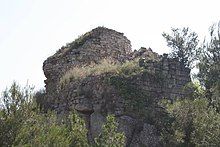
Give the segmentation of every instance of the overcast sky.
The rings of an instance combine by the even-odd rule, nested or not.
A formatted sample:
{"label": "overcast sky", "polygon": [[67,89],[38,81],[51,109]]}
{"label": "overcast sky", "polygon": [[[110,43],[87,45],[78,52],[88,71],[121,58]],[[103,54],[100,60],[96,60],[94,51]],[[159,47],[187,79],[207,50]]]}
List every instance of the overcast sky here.
{"label": "overcast sky", "polygon": [[42,69],[42,65],[44,60],[55,53],[59,48],[67,43],[72,41],[80,35],[98,26],[104,26],[124,33],[131,41],[133,49],[137,49],[142,46],[146,47],[150,47],[155,51],[161,54],[168,51],[165,41],[161,35],[164,31],[168,33],[171,27],[189,27],[203,37],[207,33],[208,29],[211,24],[220,20],[220,0],[0,0],[0,88],[1,91],[11,84],[14,79],[23,86],[27,81],[39,88],[44,87],[44,82],[45,78]]}

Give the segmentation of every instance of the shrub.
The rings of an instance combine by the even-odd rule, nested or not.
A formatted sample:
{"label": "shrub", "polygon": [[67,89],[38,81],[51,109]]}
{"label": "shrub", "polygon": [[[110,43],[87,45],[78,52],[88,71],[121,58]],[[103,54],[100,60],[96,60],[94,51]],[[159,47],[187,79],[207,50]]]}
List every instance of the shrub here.
{"label": "shrub", "polygon": [[207,38],[209,39],[205,39],[201,47],[200,48],[201,52],[199,57],[199,61],[198,65],[199,71],[197,76],[199,80],[206,90],[206,96],[212,106],[216,108],[219,113],[220,111],[220,20],[217,24],[213,24],[210,28],[210,34]]}
{"label": "shrub", "polygon": [[216,112],[216,111],[214,108],[210,107],[208,107],[208,101],[203,99],[204,100],[198,100],[194,101],[195,109],[194,113],[196,115],[193,120],[194,127],[194,131],[192,134],[192,142],[198,146],[218,146],[220,143],[220,114]]}
{"label": "shrub", "polygon": [[190,99],[178,100],[173,103],[167,103],[167,111],[169,112],[170,116],[174,118],[174,120],[172,124],[172,129],[174,133],[170,139],[170,141],[176,143],[174,144],[179,145],[181,144],[186,146],[190,145],[205,146],[218,146],[220,142],[220,114],[216,112],[216,111],[213,107],[209,107],[208,102],[206,99],[202,98],[199,99],[189,100]]}
{"label": "shrub", "polygon": [[57,146],[68,147],[70,146],[79,147],[83,146],[84,147],[88,146],[87,136],[87,132],[84,121],[80,118],[74,113],[70,115],[69,115],[67,119],[63,119],[60,123],[58,120],[55,113],[51,112],[49,112],[45,114],[36,113],[32,113],[31,117],[24,122],[15,140],[14,145],[15,146],[43,146],[47,147],[52,146]]}
{"label": "shrub", "polygon": [[30,113],[34,107],[34,104],[32,100],[33,96],[33,88],[29,86],[22,88],[15,82],[14,81],[10,88],[5,90],[1,98],[3,106],[0,110],[0,146],[11,146],[14,141],[16,136],[20,129],[20,127],[25,120],[29,117]]}
{"label": "shrub", "polygon": [[31,87],[25,87],[23,90],[17,83],[13,83],[10,89],[5,91],[2,97],[3,101],[3,107],[0,111],[0,146],[43,146],[47,147],[52,146],[60,146],[67,147],[71,146],[78,147],[98,146],[100,147],[104,145],[106,147],[110,146],[119,147],[124,146],[124,135],[117,132],[117,124],[114,117],[110,115],[107,119],[107,123],[103,127],[102,133],[96,143],[97,144],[89,144],[87,137],[87,131],[85,123],[83,119],[78,116],[74,111],[71,115],[60,116],[59,120],[55,112],[46,111],[46,113],[42,113],[33,100],[33,95]]}
{"label": "shrub", "polygon": [[103,125],[102,129],[102,133],[100,134],[98,138],[95,138],[95,145],[93,146],[98,147],[124,147],[125,145],[125,135],[122,133],[118,133],[117,130],[117,124],[115,120],[115,117],[113,115],[109,115],[108,117],[107,115],[107,122]]}
{"label": "shrub", "polygon": [[64,125],[58,125],[56,122],[56,117],[53,113],[49,114],[50,113],[43,115],[44,114],[39,114],[33,113],[30,118],[25,121],[21,127],[21,128],[15,140],[14,145],[15,146],[43,146],[47,147],[52,146],[69,146],[71,140],[68,136],[67,130]]}
{"label": "shrub", "polygon": [[75,114],[77,113],[72,113],[69,117],[70,122],[69,129],[70,127],[69,131],[69,135],[71,138],[71,145],[69,146],[78,147],[87,147],[89,146],[87,138],[87,132],[88,132],[86,128],[86,126],[84,120],[77,115]]}

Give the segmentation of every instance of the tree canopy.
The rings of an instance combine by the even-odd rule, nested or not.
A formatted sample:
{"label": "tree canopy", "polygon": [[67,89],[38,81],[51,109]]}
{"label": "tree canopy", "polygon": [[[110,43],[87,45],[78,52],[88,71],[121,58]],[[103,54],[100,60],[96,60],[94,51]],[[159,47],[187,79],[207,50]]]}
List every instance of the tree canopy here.
{"label": "tree canopy", "polygon": [[187,67],[191,67],[193,66],[193,62],[197,59],[198,50],[197,49],[198,42],[199,42],[197,33],[196,33],[192,31],[187,27],[188,28],[183,27],[185,28],[172,28],[171,30],[171,34],[165,33],[162,34],[162,36],[166,39],[167,43],[168,46],[171,47],[172,51],[171,50],[170,57],[173,58],[178,58],[180,62],[186,66]]}

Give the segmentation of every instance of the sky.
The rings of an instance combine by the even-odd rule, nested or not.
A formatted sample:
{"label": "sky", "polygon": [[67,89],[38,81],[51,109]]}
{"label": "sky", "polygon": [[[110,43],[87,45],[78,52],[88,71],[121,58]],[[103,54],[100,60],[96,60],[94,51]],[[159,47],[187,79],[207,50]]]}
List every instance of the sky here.
{"label": "sky", "polygon": [[189,27],[199,34],[201,41],[207,33],[209,26],[220,20],[220,0],[0,0],[0,92],[10,85],[14,80],[24,86],[27,82],[32,85],[35,85],[36,89],[40,89],[44,87],[44,82],[45,78],[42,69],[43,61],[53,54],[66,43],[71,42],[84,33],[98,26],[104,26],[124,33],[132,43],[132,49],[138,49],[141,47],[151,47],[156,52],[160,54],[170,52],[162,35],[163,32],[170,32],[171,27]]}

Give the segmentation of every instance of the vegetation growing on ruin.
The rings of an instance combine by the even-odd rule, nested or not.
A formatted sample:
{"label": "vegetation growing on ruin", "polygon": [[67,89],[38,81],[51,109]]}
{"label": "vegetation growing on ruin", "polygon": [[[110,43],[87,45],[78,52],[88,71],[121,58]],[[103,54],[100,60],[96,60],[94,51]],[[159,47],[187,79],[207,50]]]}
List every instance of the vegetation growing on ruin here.
{"label": "vegetation growing on ruin", "polygon": [[79,67],[75,67],[66,72],[61,78],[60,81],[61,86],[67,84],[73,80],[76,80],[85,78],[89,76],[95,76],[100,75],[106,73],[110,73],[115,74],[119,73],[125,75],[135,74],[142,71],[144,69],[138,66],[138,62],[137,60],[123,63],[124,64],[116,62],[109,59],[102,59],[99,64],[92,64],[87,66]]}
{"label": "vegetation growing on ruin", "polygon": [[[153,118],[152,109],[157,106],[156,100],[139,85],[136,82],[136,78],[140,77],[144,79],[145,78],[151,77],[151,79],[162,86],[165,79],[160,71],[153,72],[147,69],[147,67],[141,67],[138,58],[137,60],[126,62],[122,64],[120,63],[115,63],[109,60],[104,60],[97,64],[92,66],[88,66],[80,68],[74,68],[66,73],[61,79],[61,85],[67,84],[72,80],[82,79],[88,76],[95,76],[100,75],[106,73],[111,73],[108,75],[106,75],[105,79],[106,83],[115,87],[119,93],[119,94],[125,101],[125,106],[126,110],[125,110],[128,115],[132,115],[134,117],[139,117],[148,122],[153,123],[155,119]],[[154,114],[156,113],[158,112],[154,112]]]}
{"label": "vegetation growing on ruin", "polygon": [[76,49],[83,45],[91,36],[91,32],[88,32],[82,35],[78,36],[78,38],[73,41],[74,42],[68,43],[67,42],[66,46],[62,46],[61,49],[58,50],[56,54],[58,55],[56,56],[65,56],[65,54],[69,53],[67,52],[73,49]]}
{"label": "vegetation growing on ruin", "polygon": [[[76,49],[83,45],[83,44],[91,38],[92,38],[92,35],[94,30],[90,32],[88,32],[79,36],[75,40],[71,42],[66,44],[66,46],[62,46],[61,49],[58,50],[56,54],[58,55],[56,56],[65,56],[65,54],[66,54],[73,49]],[[102,28],[106,28],[104,27],[99,27],[96,29]]]}

